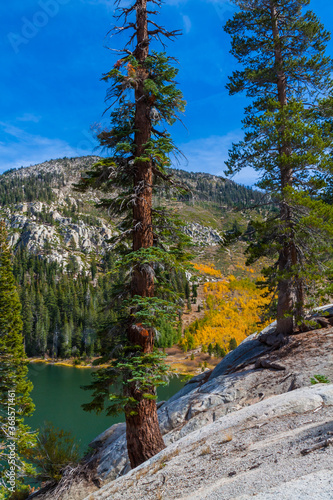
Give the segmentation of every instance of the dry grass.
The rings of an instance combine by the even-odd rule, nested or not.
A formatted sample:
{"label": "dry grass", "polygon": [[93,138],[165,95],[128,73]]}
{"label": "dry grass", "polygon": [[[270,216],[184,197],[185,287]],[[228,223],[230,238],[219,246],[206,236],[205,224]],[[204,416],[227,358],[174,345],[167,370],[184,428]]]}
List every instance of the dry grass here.
{"label": "dry grass", "polygon": [[187,451],[190,452],[196,450],[206,443],[207,438],[202,438],[194,443],[189,447]]}
{"label": "dry grass", "polygon": [[180,452],[179,448],[176,448],[175,450],[168,455],[164,457],[165,462],[166,461],[169,461],[176,456],[177,456],[181,453]]}
{"label": "dry grass", "polygon": [[155,474],[164,468],[167,464],[165,461],[161,461],[163,462],[159,462],[158,465],[155,466],[152,472],[152,474]]}
{"label": "dry grass", "polygon": [[212,450],[210,446],[207,446],[201,450],[200,456],[204,456],[209,455],[212,453]]}
{"label": "dry grass", "polygon": [[217,443],[218,445],[222,445],[227,443],[231,441],[232,441],[233,437],[232,433],[230,432],[232,431],[227,431],[222,440]]}
{"label": "dry grass", "polygon": [[193,351],[184,352],[181,348],[177,346],[173,346],[172,348],[167,348],[165,351],[167,355],[166,363],[172,367],[172,368],[176,373],[184,375],[195,375],[201,372],[201,368],[198,368],[198,364],[200,361],[203,365],[206,361],[208,369],[213,369],[221,360],[221,358],[211,357],[206,353],[202,353],[199,348],[194,350],[195,359],[191,361],[191,355]]}
{"label": "dry grass", "polygon": [[161,490],[160,489],[159,487],[157,491],[156,489],[156,500],[163,500],[163,495]]}

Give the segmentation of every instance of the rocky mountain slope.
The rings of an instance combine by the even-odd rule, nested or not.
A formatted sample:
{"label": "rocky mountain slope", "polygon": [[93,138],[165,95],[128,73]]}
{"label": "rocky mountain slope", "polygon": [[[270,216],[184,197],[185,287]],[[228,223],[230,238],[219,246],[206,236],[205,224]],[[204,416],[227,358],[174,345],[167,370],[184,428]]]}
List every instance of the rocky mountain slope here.
{"label": "rocky mountain slope", "polygon": [[[124,424],[116,424],[94,440],[91,446],[94,451],[73,475],[71,470],[56,491],[39,493],[33,497],[45,500],[53,498],[67,500],[138,499],[229,499],[246,500],[257,494],[259,499],[330,499],[332,492],[333,442],[333,384],[311,385],[311,380],[317,373],[333,381],[333,327],[329,327],[291,337],[289,343],[278,350],[273,351],[267,335],[274,330],[274,324],[262,332],[249,337],[218,364],[214,370],[195,377],[177,394],[159,407],[159,421],[167,448],[132,472],[129,467],[126,449]],[[332,316],[333,305],[324,309]]]}
{"label": "rocky mountain slope", "polygon": [[333,389],[332,385],[298,389],[293,392],[272,397],[228,415],[182,438],[145,464],[115,481],[109,483],[97,491],[86,496],[85,500],[119,499],[134,500],[141,498],[149,500],[163,499],[178,500],[248,500],[252,498],[263,500],[275,499],[284,500],[332,500],[333,483],[332,472],[333,462],[332,443]]}
{"label": "rocky mountain slope", "polygon": [[[80,173],[91,166],[98,160],[97,156],[71,159],[56,160],[6,173],[0,177],[0,188],[2,192],[0,214],[7,221],[10,237],[10,245],[15,249],[22,246],[32,253],[41,257],[45,257],[48,262],[57,262],[65,267],[71,257],[75,256],[80,270],[84,268],[86,263],[85,256],[93,252],[103,255],[109,248],[107,241],[113,234],[114,228],[111,221],[103,217],[92,216],[86,206],[90,204],[93,213],[93,203],[98,200],[92,193],[87,196],[79,195],[73,191],[72,185],[80,179]],[[12,202],[19,199],[18,203]]]}
{"label": "rocky mountain slope", "polygon": [[[98,198],[95,192],[84,194],[75,192],[72,187],[79,179],[82,172],[89,170],[99,157],[89,157],[57,159],[33,166],[16,170],[9,170],[0,176],[0,216],[6,220],[10,236],[10,243],[14,250],[22,246],[30,252],[44,258],[49,262],[57,262],[65,268],[71,259],[76,259],[79,270],[87,268],[92,255],[104,255],[110,248],[108,241],[116,231],[116,221],[110,219],[106,211],[97,211],[94,205]],[[164,203],[181,212],[183,205],[187,206],[185,219],[187,223],[183,230],[200,246],[216,246],[221,242],[222,214],[225,209],[257,201],[260,196],[258,192],[245,188],[225,179],[207,174],[193,174],[178,170],[173,172],[189,189],[189,194],[183,198],[174,193],[159,193],[158,203]]]}

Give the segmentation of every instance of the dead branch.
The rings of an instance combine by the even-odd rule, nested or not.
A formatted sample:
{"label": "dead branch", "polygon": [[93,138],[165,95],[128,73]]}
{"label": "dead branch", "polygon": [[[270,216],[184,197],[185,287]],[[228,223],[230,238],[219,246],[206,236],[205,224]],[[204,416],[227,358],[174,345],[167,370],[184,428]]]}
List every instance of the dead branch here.
{"label": "dead branch", "polygon": [[333,444],[333,438],[329,438],[316,444],[309,448],[301,450],[301,454],[304,455],[306,455],[310,453],[319,449],[325,448]]}

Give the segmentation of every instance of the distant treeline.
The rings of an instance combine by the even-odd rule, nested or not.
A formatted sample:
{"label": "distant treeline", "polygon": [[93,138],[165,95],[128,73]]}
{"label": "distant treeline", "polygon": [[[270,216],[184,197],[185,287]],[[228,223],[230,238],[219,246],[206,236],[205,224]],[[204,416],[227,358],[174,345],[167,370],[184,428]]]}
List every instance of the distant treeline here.
{"label": "distant treeline", "polygon": [[202,173],[191,173],[181,170],[172,170],[178,180],[183,184],[188,187],[189,191],[187,194],[182,194],[178,195],[179,199],[200,201],[205,202],[212,202],[220,206],[226,206],[230,207],[235,206],[240,207],[261,204],[263,193],[249,187],[245,187],[227,179]]}
{"label": "distant treeline", "polygon": [[20,203],[37,201],[50,203],[56,200],[55,194],[52,190],[51,184],[57,176],[57,184],[64,184],[63,176],[50,173],[39,173],[38,176],[34,175],[30,175],[25,177],[21,177],[13,175],[8,175],[12,171],[8,171],[0,176],[0,205],[3,206]]}

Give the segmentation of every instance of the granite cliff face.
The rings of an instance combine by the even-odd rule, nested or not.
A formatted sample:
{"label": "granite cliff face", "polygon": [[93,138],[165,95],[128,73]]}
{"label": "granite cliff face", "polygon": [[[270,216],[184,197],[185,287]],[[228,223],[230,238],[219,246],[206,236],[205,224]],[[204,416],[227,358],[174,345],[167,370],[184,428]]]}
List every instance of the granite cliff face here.
{"label": "granite cliff face", "polygon": [[[26,185],[33,191],[36,186],[36,200],[17,203],[2,203],[0,210],[0,215],[5,219],[9,234],[9,243],[14,250],[23,247],[32,253],[46,259],[49,262],[56,262],[65,268],[71,259],[75,259],[78,271],[86,267],[92,254],[103,255],[110,247],[108,241],[115,232],[114,224],[105,214],[90,216],[89,209],[94,213],[93,203],[97,200],[95,193],[81,194],[74,191],[73,186],[79,179],[82,171],[90,167],[97,161],[98,157],[79,158],[58,160],[48,162],[11,172],[0,178],[0,182],[13,183],[20,196],[24,201]],[[39,201],[40,188],[45,190],[47,186],[49,190],[45,201]]]}
{"label": "granite cliff face", "polygon": [[223,235],[218,231],[208,227],[203,226],[197,223],[191,223],[184,227],[184,233],[191,237],[193,242],[199,246],[216,246],[223,243]]}
{"label": "granite cliff face", "polygon": [[[30,252],[45,257],[48,262],[57,262],[62,265],[68,264],[71,256],[75,256],[81,271],[84,266],[83,255],[88,255],[93,252],[102,255],[111,247],[107,242],[114,232],[111,222],[98,218],[99,227],[85,223],[78,214],[74,223],[73,218],[61,216],[61,204],[49,204],[38,202],[19,204],[3,211],[10,237],[9,242],[11,247],[15,249],[24,246]],[[44,223],[39,221],[39,215],[49,216],[50,222]]]}

